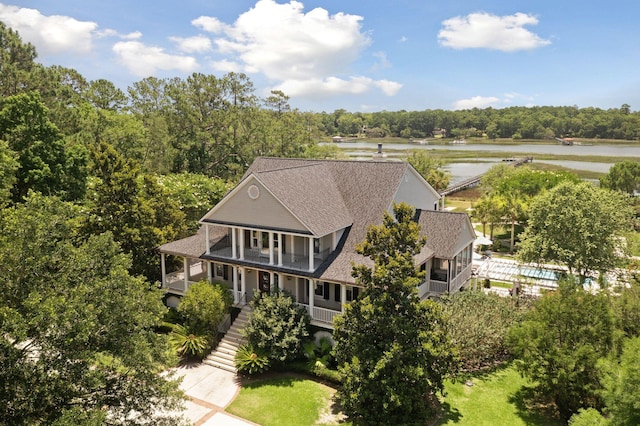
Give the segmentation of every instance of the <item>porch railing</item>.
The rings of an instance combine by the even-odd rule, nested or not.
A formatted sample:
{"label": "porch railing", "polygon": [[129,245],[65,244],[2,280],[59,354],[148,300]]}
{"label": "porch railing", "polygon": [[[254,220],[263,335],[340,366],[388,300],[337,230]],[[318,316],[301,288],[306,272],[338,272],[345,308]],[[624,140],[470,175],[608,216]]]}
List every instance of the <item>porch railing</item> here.
{"label": "porch railing", "polygon": [[[274,249],[273,258],[274,265],[281,265],[286,268],[294,270],[303,270],[305,271],[309,269],[309,256],[296,254],[282,253],[282,261],[280,262],[278,258],[278,254],[276,249]],[[268,249],[250,248],[245,248],[243,255],[244,261],[260,264],[269,264],[270,258]],[[228,259],[232,259],[232,246],[216,245],[211,248],[209,255]],[[330,249],[326,249],[318,253],[314,253],[314,269],[327,259],[330,253]],[[240,258],[240,252],[238,248],[236,260]]]}
{"label": "porch railing", "polygon": [[320,307],[314,306],[312,311],[310,306],[306,304],[298,303],[298,305],[304,307],[310,315],[311,319],[320,322],[324,323],[331,326],[336,315],[341,314],[341,311],[337,311]]}

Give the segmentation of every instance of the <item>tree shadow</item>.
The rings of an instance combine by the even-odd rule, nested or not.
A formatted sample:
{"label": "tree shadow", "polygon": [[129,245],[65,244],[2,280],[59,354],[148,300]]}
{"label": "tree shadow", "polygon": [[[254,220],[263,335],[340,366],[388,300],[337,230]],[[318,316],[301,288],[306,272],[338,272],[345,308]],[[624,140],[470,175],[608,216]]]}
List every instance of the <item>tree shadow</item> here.
{"label": "tree shadow", "polygon": [[441,415],[431,424],[435,426],[445,424],[450,422],[453,423],[459,423],[463,417],[463,416],[457,408],[453,407],[447,402],[443,402],[439,405],[441,405]]}
{"label": "tree shadow", "polygon": [[523,386],[510,396],[508,401],[516,407],[518,416],[528,425],[561,425],[565,424],[560,419],[559,414],[554,404],[537,391],[535,387],[531,386]]}

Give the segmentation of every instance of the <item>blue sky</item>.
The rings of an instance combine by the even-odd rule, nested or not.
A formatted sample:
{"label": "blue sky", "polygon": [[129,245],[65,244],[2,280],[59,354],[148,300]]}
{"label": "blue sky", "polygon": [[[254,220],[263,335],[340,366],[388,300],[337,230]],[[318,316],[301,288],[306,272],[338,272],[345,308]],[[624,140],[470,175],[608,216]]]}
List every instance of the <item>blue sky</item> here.
{"label": "blue sky", "polygon": [[147,76],[184,78],[194,72],[223,76],[228,71],[244,72],[252,79],[258,96],[267,96],[271,90],[281,90],[290,96],[291,105],[305,111],[331,111],[341,108],[355,112],[439,109],[452,109],[542,105],[617,108],[626,103],[635,111],[640,110],[640,2],[636,0],[483,0],[345,0],[309,1],[261,0],[156,0],[149,2],[134,0],[18,0],[0,3],[0,21],[19,31],[23,40],[36,45],[41,63],[75,68],[89,80],[107,79],[123,89]]}

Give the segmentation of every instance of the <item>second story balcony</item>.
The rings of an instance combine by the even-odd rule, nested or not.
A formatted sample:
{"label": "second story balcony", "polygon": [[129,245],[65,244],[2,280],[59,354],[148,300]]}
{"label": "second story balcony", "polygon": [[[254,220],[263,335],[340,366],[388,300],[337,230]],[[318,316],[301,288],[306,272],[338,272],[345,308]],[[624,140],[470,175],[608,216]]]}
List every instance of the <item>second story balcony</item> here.
{"label": "second story balcony", "polygon": [[[257,239],[245,241],[240,242],[240,238],[235,238],[235,249],[232,236],[226,235],[210,246],[206,255],[223,260],[236,260],[263,265],[269,265],[299,271],[313,271],[327,259],[331,251],[330,247],[321,249],[319,240],[314,238],[272,233],[271,237],[258,240]],[[269,234],[265,232],[261,234]],[[244,237],[243,233],[239,233]]]}

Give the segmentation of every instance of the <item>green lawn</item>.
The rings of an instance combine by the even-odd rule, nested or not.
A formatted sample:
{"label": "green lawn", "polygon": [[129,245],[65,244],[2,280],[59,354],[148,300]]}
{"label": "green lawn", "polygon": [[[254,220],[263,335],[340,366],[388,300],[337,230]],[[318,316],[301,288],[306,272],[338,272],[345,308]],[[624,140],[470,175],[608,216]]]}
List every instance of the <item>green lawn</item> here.
{"label": "green lawn", "polygon": [[[564,424],[531,408],[530,383],[520,377],[513,367],[505,367],[488,374],[471,379],[473,386],[462,383],[445,383],[446,396],[442,400],[444,412],[436,425],[477,426],[487,425],[532,426],[558,426]],[[350,425],[350,423],[340,423],[339,413],[332,412],[332,397],[334,389],[309,379],[294,377],[279,377],[262,380],[242,386],[238,396],[225,411],[264,426],[275,425],[311,426],[316,425]]]}
{"label": "green lawn", "polygon": [[225,411],[264,426],[274,425],[283,426],[332,425],[339,424],[331,412],[333,389],[324,385],[308,379],[293,377],[281,377],[260,381],[242,386],[238,396]]}
{"label": "green lawn", "polygon": [[551,419],[528,409],[527,397],[530,383],[520,377],[513,367],[506,367],[480,378],[470,379],[474,386],[469,386],[464,383],[447,383],[445,389],[447,394],[443,401],[445,412],[437,425],[452,425],[461,426],[468,425],[479,426],[508,425],[513,426],[524,425],[563,425],[560,421]]}

